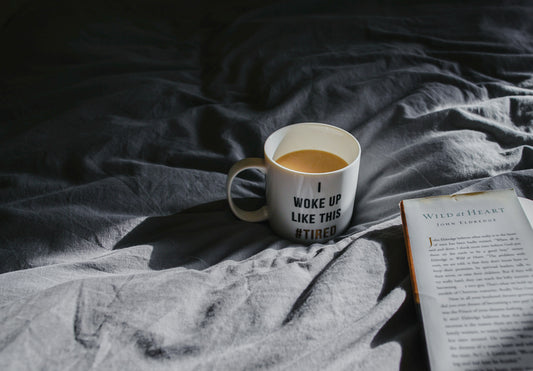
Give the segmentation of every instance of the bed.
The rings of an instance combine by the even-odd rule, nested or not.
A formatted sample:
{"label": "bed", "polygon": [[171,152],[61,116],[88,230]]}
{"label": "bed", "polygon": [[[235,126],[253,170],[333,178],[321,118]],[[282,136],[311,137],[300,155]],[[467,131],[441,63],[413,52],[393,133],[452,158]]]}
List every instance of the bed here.
{"label": "bed", "polygon": [[[242,1],[214,2],[94,0],[87,2],[17,0],[1,6],[0,121],[0,370],[258,370],[427,370],[421,324],[414,304],[398,205],[402,199],[470,191],[513,188],[520,197],[533,199],[533,5],[525,1],[424,2],[420,1]],[[353,216],[347,230],[328,242],[304,244],[277,237],[266,222],[251,223],[238,220],[229,210],[225,192],[226,172],[242,157],[263,157],[263,141],[275,130],[289,124],[308,121],[333,124],[355,135],[363,148]],[[232,193],[242,207],[252,209],[264,203],[264,178],[260,172],[246,171],[235,182]]]}

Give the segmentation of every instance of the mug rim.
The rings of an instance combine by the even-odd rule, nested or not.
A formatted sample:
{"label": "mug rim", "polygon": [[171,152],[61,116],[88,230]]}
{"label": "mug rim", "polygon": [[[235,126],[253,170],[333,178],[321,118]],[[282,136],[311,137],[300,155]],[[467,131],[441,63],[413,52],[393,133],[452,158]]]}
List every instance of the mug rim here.
{"label": "mug rim", "polygon": [[[301,122],[287,125],[278,129],[269,135],[264,144],[263,149],[265,159],[271,164],[282,170],[286,171],[290,173],[308,176],[321,176],[339,173],[346,171],[351,167],[355,166],[359,162],[361,155],[361,147],[359,142],[356,137],[346,130],[335,125],[317,122]],[[266,148],[271,138],[280,131],[286,131],[295,126],[321,126],[336,130],[348,137],[353,141],[357,148],[357,154],[354,159],[345,166],[339,169],[333,171],[313,173],[311,172],[304,172],[285,167],[272,158],[267,152]]]}

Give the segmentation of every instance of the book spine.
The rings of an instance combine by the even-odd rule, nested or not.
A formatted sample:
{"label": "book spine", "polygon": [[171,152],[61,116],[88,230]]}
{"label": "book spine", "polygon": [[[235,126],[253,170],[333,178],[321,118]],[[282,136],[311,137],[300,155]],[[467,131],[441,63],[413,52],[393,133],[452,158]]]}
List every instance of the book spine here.
{"label": "book spine", "polygon": [[411,283],[416,304],[419,305],[420,303],[419,295],[416,278],[414,266],[413,261],[413,257],[411,249],[409,234],[404,207],[404,203],[400,201],[400,206],[403,230],[404,237],[407,253],[407,257],[411,279]]}

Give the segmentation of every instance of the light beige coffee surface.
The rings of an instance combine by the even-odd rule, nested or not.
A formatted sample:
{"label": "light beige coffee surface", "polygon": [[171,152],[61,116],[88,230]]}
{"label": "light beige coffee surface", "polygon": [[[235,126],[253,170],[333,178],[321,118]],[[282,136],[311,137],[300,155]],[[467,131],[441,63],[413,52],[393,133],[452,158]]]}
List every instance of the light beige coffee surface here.
{"label": "light beige coffee surface", "polygon": [[318,150],[297,150],[299,151],[290,152],[277,159],[276,162],[283,166],[296,171],[310,173],[322,173],[329,172],[341,169],[348,165],[346,161],[338,156],[329,152]]}

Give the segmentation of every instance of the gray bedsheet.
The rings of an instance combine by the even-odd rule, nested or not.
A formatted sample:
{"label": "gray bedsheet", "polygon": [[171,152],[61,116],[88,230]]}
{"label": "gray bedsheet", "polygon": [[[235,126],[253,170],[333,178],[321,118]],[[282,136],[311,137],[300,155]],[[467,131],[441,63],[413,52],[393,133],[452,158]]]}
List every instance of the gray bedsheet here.
{"label": "gray bedsheet", "polygon": [[[26,0],[2,8],[0,85],[0,370],[148,369],[153,370],[422,370],[427,368],[421,326],[413,301],[398,206],[401,199],[476,190],[514,188],[519,196],[533,198],[533,5],[527,2],[309,1],[258,2],[106,1],[75,2]],[[271,132],[287,124],[308,121],[328,122],[355,134],[363,149],[354,216],[347,232],[328,243],[304,245],[278,238],[265,223],[245,223],[233,217],[225,199],[226,173],[234,162],[245,157],[262,157],[262,143]],[[234,187],[234,195],[250,208],[263,203],[264,181],[260,173],[246,172]]]}

